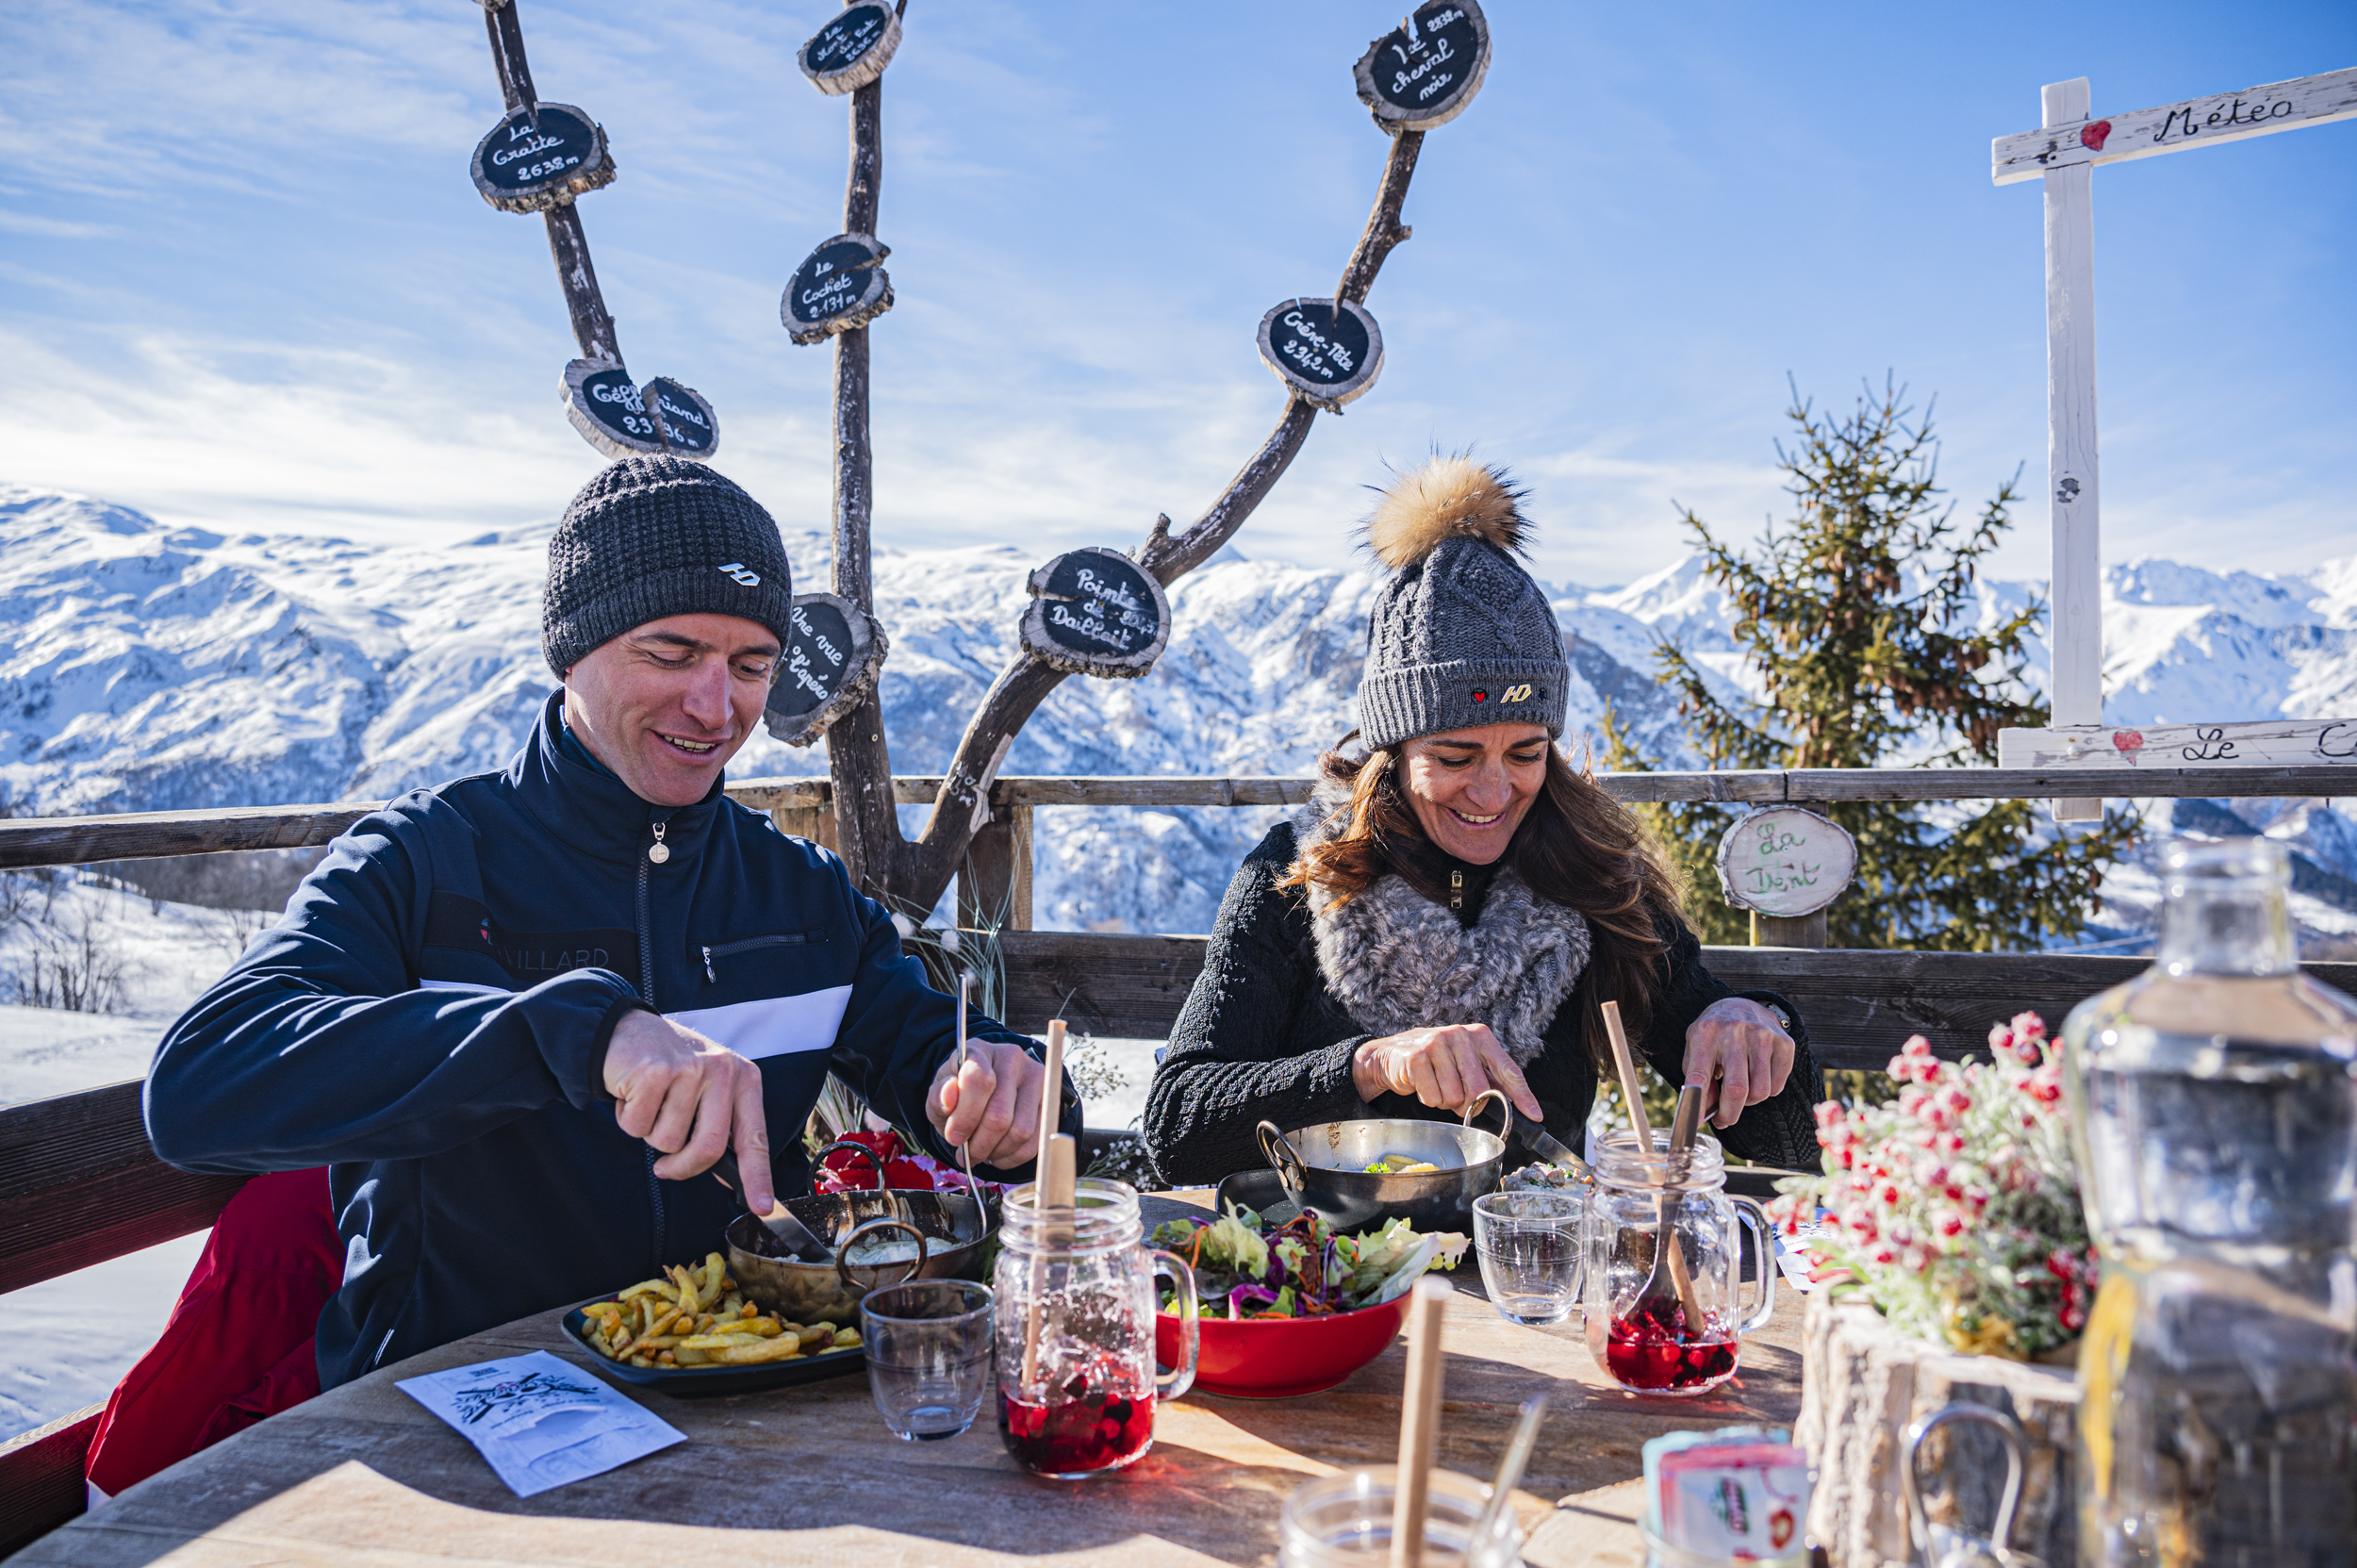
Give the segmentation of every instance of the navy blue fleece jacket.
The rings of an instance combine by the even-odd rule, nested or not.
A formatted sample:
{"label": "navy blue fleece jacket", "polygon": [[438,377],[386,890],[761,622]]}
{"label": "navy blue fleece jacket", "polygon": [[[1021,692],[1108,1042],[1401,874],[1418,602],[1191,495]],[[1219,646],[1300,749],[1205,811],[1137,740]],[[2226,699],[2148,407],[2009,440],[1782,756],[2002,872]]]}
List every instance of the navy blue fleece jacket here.
{"label": "navy blue fleece jacket", "polygon": [[[657,1009],[760,1064],[780,1192],[805,1191],[809,1175],[798,1135],[831,1068],[884,1117],[940,1147],[922,1104],[937,1067],[954,1050],[954,1000],[929,986],[884,910],[855,890],[839,860],[715,792],[688,808],[649,806],[608,772],[564,754],[559,694],[508,769],[408,794],[354,824],[296,892],[283,918],[166,1033],[147,1081],[147,1129],[162,1158],[190,1171],[255,1172],[326,1166],[346,1257],[343,1285],[321,1317],[317,1346],[325,1387],[480,1329],[624,1285],[715,1248],[738,1204],[715,1178],[657,1180],[652,1149],[619,1131],[600,1079],[615,1023],[630,1009]],[[977,1015],[978,1037],[1030,1043]],[[1066,1087],[1063,1126],[1077,1132],[1081,1110]],[[649,860],[659,826],[668,859]]]}

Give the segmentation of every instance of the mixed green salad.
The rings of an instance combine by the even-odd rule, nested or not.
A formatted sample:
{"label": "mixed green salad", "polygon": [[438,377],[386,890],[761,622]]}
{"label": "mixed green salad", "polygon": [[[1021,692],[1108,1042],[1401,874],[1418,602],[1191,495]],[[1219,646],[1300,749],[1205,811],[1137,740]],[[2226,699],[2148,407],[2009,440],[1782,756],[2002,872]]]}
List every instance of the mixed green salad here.
{"label": "mixed green salad", "polygon": [[1254,1210],[1233,1204],[1215,1221],[1172,1220],[1156,1228],[1151,1243],[1190,1262],[1203,1311],[1231,1319],[1309,1317],[1351,1312],[1391,1301],[1408,1291],[1417,1277],[1432,1267],[1453,1268],[1464,1254],[1469,1238],[1453,1232],[1420,1233],[1406,1219],[1393,1219],[1378,1230],[1353,1236],[1337,1235],[1326,1222],[1308,1212],[1279,1225],[1270,1225]]}

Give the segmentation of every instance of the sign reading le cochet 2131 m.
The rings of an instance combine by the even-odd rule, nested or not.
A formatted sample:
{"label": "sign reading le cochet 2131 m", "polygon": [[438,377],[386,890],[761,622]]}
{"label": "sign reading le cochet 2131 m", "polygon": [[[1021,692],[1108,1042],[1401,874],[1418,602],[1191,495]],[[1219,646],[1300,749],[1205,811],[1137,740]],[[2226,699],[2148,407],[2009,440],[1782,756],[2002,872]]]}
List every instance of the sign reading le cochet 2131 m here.
{"label": "sign reading le cochet 2131 m", "polygon": [[790,278],[781,303],[781,319],[794,343],[811,344],[864,324],[890,309],[894,302],[889,278],[881,264],[890,249],[867,235],[840,234],[818,244]]}
{"label": "sign reading le cochet 2131 m", "polygon": [[1028,586],[1034,597],[1020,622],[1020,639],[1025,650],[1057,668],[1075,673],[1121,678],[1144,676],[1167,644],[1171,620],[1169,602],[1161,583],[1116,550],[1091,547],[1062,554],[1031,573]]}

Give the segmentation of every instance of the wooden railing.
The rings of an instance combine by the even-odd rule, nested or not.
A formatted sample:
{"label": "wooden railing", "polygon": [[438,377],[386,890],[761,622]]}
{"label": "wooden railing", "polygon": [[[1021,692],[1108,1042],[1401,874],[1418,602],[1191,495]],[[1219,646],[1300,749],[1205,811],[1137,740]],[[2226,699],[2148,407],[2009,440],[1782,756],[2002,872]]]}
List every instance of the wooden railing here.
{"label": "wooden railing", "polygon": [[[1040,807],[1239,807],[1295,805],[1309,799],[1310,779],[1132,778],[1000,778],[991,790],[992,818],[971,849],[960,898],[966,923],[1000,924],[1009,1024],[1037,1032],[1053,1015],[1102,1035],[1165,1036],[1204,961],[1202,936],[1080,934],[1030,930],[1031,814]],[[208,1227],[241,1180],[184,1173],[160,1163],[147,1145],[136,1081],[0,1111],[0,1294]],[[1982,1049],[1991,1022],[2027,1007],[2056,1025],[2076,1002],[2144,968],[2142,959],[2042,954],[1985,954],[1765,948],[1706,948],[1707,966],[1738,988],[1779,990],[1806,1019],[1818,1062],[1826,1068],[1880,1067],[1907,1034],[1920,1032],[1952,1060]],[[1997,769],[1883,769],[1598,774],[1600,784],[1623,801],[1766,803],[2016,798],[2331,796],[2357,794],[2357,767],[2243,767],[2102,773]],[[371,802],[0,820],[0,869],[324,845],[379,804]],[[80,1467],[97,1417],[92,1409],[0,1445],[0,1555],[81,1510]],[[747,781],[728,793],[801,836],[832,841],[831,784],[824,779]],[[899,803],[931,802],[938,779],[895,778]],[[2308,966],[2324,982],[2357,991],[2357,963]]]}

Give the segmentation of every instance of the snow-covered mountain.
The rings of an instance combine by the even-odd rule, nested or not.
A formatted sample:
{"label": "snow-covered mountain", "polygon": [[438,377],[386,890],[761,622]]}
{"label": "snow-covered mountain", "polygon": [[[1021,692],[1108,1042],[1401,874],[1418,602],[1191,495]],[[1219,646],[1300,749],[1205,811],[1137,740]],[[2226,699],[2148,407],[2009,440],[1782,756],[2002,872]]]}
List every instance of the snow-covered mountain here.
{"label": "snow-covered mountain", "polygon": [[[0,801],[42,813],[146,810],[364,799],[502,765],[519,744],[552,681],[539,657],[537,606],[546,529],[495,533],[433,554],[305,536],[171,530],[132,510],[79,496],[0,485]],[[1375,577],[1246,560],[1231,551],[1174,587],[1175,636],[1160,666],[1142,681],[1067,680],[1025,730],[1006,764],[1008,773],[1299,774],[1348,726]],[[2154,559],[2112,568],[2104,604],[2114,719],[2132,723],[2357,713],[2357,554],[2298,576],[2222,575]],[[882,681],[896,770],[940,768],[981,693],[1012,652],[1032,556],[1001,546],[877,553],[876,605],[894,640]],[[1235,862],[1266,827],[1268,811],[1044,810],[1035,898],[1042,923],[1069,929],[1206,930]],[[1551,590],[1574,652],[1573,729],[1592,728],[1608,699],[1657,754],[1676,755],[1673,709],[1651,673],[1655,637],[1675,635],[1730,683],[1741,683],[1721,599],[1691,557],[1623,588]],[[2357,830],[2320,802],[2242,811],[2338,878],[2357,878]],[[823,747],[799,751],[757,735],[731,770],[737,778],[824,772]],[[787,539],[799,583],[825,580],[825,540],[814,536]],[[1984,616],[2019,604],[2036,586],[1998,582],[1984,588]]]}

